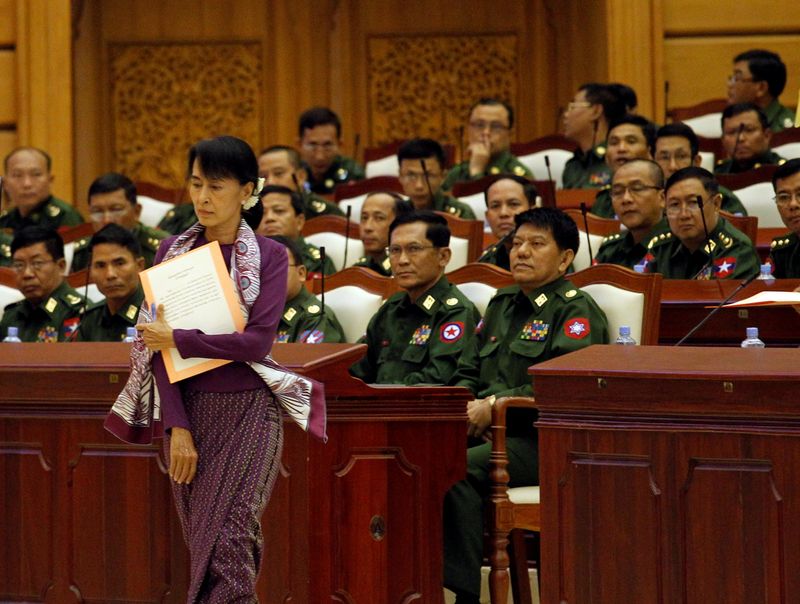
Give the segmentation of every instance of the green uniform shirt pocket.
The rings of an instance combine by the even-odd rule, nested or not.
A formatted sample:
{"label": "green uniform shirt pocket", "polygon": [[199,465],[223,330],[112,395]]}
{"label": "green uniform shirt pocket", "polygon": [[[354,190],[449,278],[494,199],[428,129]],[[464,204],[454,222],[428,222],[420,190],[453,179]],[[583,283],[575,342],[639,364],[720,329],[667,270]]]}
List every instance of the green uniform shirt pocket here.
{"label": "green uniform shirt pocket", "polygon": [[536,359],[540,357],[544,354],[547,344],[546,340],[542,341],[525,340],[517,339],[510,343],[509,348],[513,354],[530,359]]}
{"label": "green uniform shirt pocket", "polygon": [[487,357],[492,356],[500,344],[499,340],[493,342],[489,342],[484,345],[479,352],[479,357],[483,358]]}
{"label": "green uniform shirt pocket", "polygon": [[426,345],[415,345],[411,346],[408,346],[403,353],[401,359],[405,362],[416,364],[422,364],[427,355],[428,349]]}

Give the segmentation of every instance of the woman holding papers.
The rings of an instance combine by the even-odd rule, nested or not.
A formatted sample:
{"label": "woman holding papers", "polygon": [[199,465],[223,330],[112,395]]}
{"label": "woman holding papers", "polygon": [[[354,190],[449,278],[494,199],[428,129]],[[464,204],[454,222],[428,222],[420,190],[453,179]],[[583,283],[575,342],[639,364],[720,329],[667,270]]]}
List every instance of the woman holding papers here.
{"label": "woman holding papers", "polygon": [[[256,602],[255,587],[262,545],[259,521],[278,473],[282,444],[282,423],[278,403],[313,433],[324,438],[324,420],[311,411],[310,402],[322,396],[320,385],[282,369],[268,357],[285,301],[287,254],[282,245],[253,233],[262,216],[257,160],[247,143],[231,136],[200,141],[189,151],[188,172],[189,192],[199,222],[181,234],[162,241],[155,259],[156,266],[212,242],[218,242],[224,262],[219,281],[225,283],[229,273],[244,328],[234,333],[208,333],[202,324],[193,329],[173,329],[167,320],[179,314],[168,299],[155,312],[145,303],[138,328],[141,335],[133,345],[131,377],[106,422],[109,429],[127,440],[146,443],[147,437],[137,434],[143,413],[154,416],[148,436],[158,436],[160,418],[174,497],[191,557],[191,572],[187,602]],[[214,368],[179,381],[165,366],[165,357],[175,353],[182,358],[222,359]],[[147,302],[160,301],[158,290]]]}

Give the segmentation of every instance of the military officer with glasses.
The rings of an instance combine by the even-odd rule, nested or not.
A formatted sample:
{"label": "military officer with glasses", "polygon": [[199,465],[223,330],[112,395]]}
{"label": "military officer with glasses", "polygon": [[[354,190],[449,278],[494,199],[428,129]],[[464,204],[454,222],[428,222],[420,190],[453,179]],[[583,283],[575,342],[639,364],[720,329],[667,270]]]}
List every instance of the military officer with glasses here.
{"label": "military officer with glasses", "polygon": [[727,80],[728,99],[731,104],[744,103],[753,103],[762,109],[767,119],[769,129],[774,133],[794,126],[794,113],[777,100],[785,88],[787,77],[786,67],[778,54],[766,50],[754,49],[738,54],[733,61],[733,72]]}
{"label": "military officer with glasses", "polygon": [[387,252],[394,278],[402,291],[390,297],[370,320],[366,334],[360,341],[369,345],[365,356],[350,368],[352,374],[368,383],[413,385],[418,384],[447,384],[455,371],[461,353],[480,319],[477,309],[443,274],[451,255],[449,247],[450,232],[444,217],[429,211],[415,211],[396,217],[390,226]]}
{"label": "military officer with glasses", "polygon": [[768,164],[780,165],[786,160],[770,149],[771,132],[768,126],[767,117],[761,109],[752,103],[741,103],[727,106],[722,113],[722,145],[729,158],[718,161],[713,172],[717,174],[734,174],[744,172]]}
{"label": "military officer with glasses", "polygon": [[800,159],[792,159],[780,166],[775,172],[772,179],[773,187],[775,191],[775,201],[782,220],[790,232],[772,240],[769,261],[772,266],[773,276],[777,278],[800,278]]}
{"label": "military officer with glasses", "polygon": [[487,175],[505,173],[533,178],[532,172],[510,152],[510,133],[514,120],[513,109],[509,104],[494,98],[481,98],[471,108],[469,113],[467,159],[450,170],[442,186],[446,190],[451,190],[455,183],[479,179]]}
{"label": "military officer with glasses", "polygon": [[633,270],[638,266],[642,267],[644,258],[647,253],[646,245],[655,238],[670,231],[664,215],[664,177],[660,166],[651,160],[637,159],[623,164],[614,174],[610,193],[615,213],[627,230],[605,237],[593,262],[617,264]]}
{"label": "military officer with glasses", "polygon": [[653,237],[646,245],[648,251],[643,262],[645,272],[658,272],[668,279],[743,279],[758,273],[760,264],[756,250],[749,238],[718,214],[721,201],[716,180],[711,173],[701,167],[688,167],[675,172],[666,183],[665,204],[670,232]]}

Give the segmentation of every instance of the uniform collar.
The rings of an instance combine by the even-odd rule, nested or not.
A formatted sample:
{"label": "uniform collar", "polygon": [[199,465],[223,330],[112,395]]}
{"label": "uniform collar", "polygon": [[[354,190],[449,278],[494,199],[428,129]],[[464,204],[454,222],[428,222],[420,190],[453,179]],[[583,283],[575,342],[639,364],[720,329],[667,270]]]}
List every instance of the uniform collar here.
{"label": "uniform collar", "polygon": [[527,295],[520,288],[519,293],[520,297],[526,299],[533,309],[534,314],[538,314],[554,297],[557,291],[564,286],[567,282],[566,278],[562,276],[544,285],[537,288]]}
{"label": "uniform collar", "polygon": [[63,280],[60,285],[51,292],[49,296],[45,297],[41,303],[35,305],[26,300],[25,305],[29,312],[29,314],[33,312],[37,309],[40,309],[51,318],[57,310],[65,303],[62,300],[63,296],[71,289],[66,280]]}
{"label": "uniform collar", "polygon": [[404,304],[410,306],[416,306],[422,310],[428,315],[432,315],[437,307],[441,304],[442,299],[450,288],[450,283],[443,274],[442,277],[428,290],[419,296],[415,302],[411,302],[407,292],[403,299]]}
{"label": "uniform collar", "polygon": [[103,321],[110,321],[114,316],[118,316],[124,321],[131,325],[135,325],[137,320],[138,312],[144,299],[144,293],[140,284],[137,288],[121,306],[115,314],[111,315],[108,305],[104,302],[103,307]]}

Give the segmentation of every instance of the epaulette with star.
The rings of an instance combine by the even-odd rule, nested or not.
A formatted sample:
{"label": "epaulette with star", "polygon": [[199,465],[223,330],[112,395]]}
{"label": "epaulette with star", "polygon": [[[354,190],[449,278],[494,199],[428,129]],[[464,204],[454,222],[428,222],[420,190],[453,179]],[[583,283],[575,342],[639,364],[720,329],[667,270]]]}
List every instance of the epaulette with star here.
{"label": "epaulette with star", "polygon": [[53,204],[52,203],[47,205],[46,211],[50,217],[56,217],[61,214],[61,209]]}
{"label": "epaulette with star", "polygon": [[75,241],[74,247],[74,251],[82,250],[88,247],[90,241],[90,237],[85,237]]}
{"label": "epaulette with star", "polygon": [[646,247],[649,250],[668,241],[671,241],[673,235],[671,231],[666,233],[662,233],[658,235],[653,236],[648,243]]}
{"label": "epaulette with star", "polygon": [[717,237],[721,245],[725,248],[729,248],[733,245],[734,241],[732,237],[727,234],[723,232],[720,232]]}
{"label": "epaulette with star", "polygon": [[605,243],[619,239],[622,237],[622,233],[614,233],[603,238],[602,243]]}
{"label": "epaulette with star", "polygon": [[779,250],[790,246],[794,243],[793,240],[792,233],[773,238],[769,247],[773,250]]}

